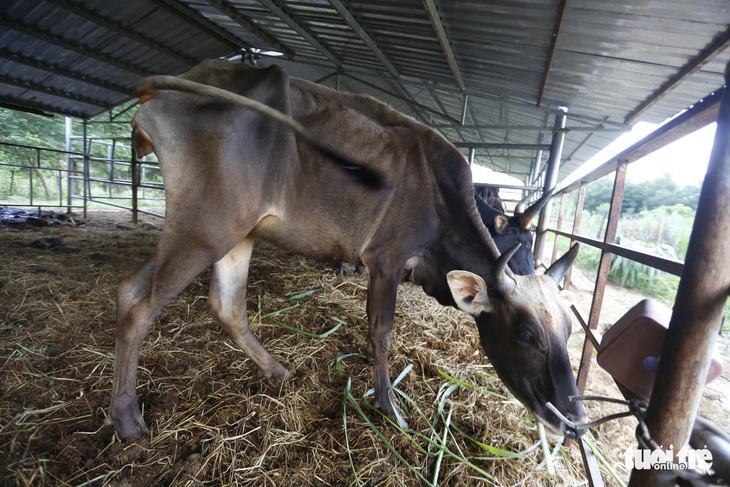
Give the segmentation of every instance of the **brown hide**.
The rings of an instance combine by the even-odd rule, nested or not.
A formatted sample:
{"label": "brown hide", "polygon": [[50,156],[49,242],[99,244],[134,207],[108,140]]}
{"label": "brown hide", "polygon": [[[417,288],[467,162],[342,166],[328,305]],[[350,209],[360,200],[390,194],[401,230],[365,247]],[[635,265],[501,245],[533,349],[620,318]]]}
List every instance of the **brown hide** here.
{"label": "brown hide", "polygon": [[[322,260],[337,260],[366,265],[369,271],[368,312],[369,328],[368,343],[374,359],[376,400],[385,413],[396,419],[401,413],[392,394],[388,368],[388,350],[395,309],[396,290],[407,260],[414,257],[424,290],[453,306],[446,280],[447,271],[464,268],[485,279],[487,288],[496,282],[491,272],[499,254],[476,210],[469,167],[460,152],[437,133],[369,97],[344,94],[289,76],[279,67],[260,69],[219,60],[206,61],[181,77],[236,93],[270,106],[298,121],[318,141],[380,178],[375,186],[352,178],[282,124],[256,111],[244,110],[230,98],[156,89],[154,77],[143,81],[140,97],[146,100],[133,119],[135,139],[142,149],[154,147],[166,186],[166,221],[159,246],[141,268],[121,283],[117,295],[116,360],[110,417],[121,438],[143,435],[147,430],[136,401],[136,370],[141,344],[154,317],[200,272],[213,265],[208,303],[211,313],[266,376],[286,378],[290,373],[268,353],[249,330],[246,309],[246,283],[253,242],[258,237],[288,250]],[[507,295],[493,324],[507,330],[515,315]],[[561,328],[559,344],[564,334],[563,316],[536,318],[549,321],[546,331]],[[561,371],[559,381],[573,382],[572,372]],[[548,394],[545,399],[563,406],[567,401]],[[533,298],[555,300],[556,287],[549,296]],[[549,419],[551,428],[562,431],[558,423]],[[535,411],[536,405],[526,401],[525,406]],[[518,275],[515,288],[522,289]],[[577,417],[566,409],[566,416]]]}

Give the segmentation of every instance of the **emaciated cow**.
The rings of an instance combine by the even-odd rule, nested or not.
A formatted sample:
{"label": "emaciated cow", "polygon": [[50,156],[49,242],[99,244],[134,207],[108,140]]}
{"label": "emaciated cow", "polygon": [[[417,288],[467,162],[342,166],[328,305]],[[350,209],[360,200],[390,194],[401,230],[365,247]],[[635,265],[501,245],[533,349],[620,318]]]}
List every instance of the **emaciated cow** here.
{"label": "emaciated cow", "polygon": [[[547,275],[515,276],[505,269],[509,254],[500,255],[476,210],[469,166],[456,148],[434,131],[370,97],[340,93],[304,80],[289,77],[280,67],[260,69],[216,59],[202,63],[179,77],[144,78],[135,88],[142,103],[133,120],[133,138],[138,151],[156,151],[166,187],[166,220],[158,247],[139,269],[120,283],[117,294],[116,360],[109,418],[122,439],[148,433],[136,399],[137,366],[142,342],[155,316],[202,271],[212,265],[208,306],[211,313],[266,377],[288,378],[291,374],[263,348],[249,328],[246,307],[246,285],[254,238],[264,239],[292,252],[319,259],[364,264],[369,270],[367,309],[369,324],[368,343],[374,360],[376,401],[385,413],[396,420],[400,412],[393,395],[388,368],[388,354],[395,309],[397,287],[407,260],[414,257],[415,280],[440,300],[475,315],[484,347],[504,383],[548,428],[561,435],[574,436],[545,406],[548,401],[577,423],[585,413],[582,406],[567,399],[577,393],[566,347],[571,323],[557,285],[576,251],[559,260]],[[366,176],[352,179],[288,127],[250,107],[252,99],[270,106],[301,123],[323,146],[362,164],[347,168]]]}
{"label": "emaciated cow", "polygon": [[526,209],[524,200],[517,205],[514,215],[510,216],[489,204],[478,194],[474,194],[478,211],[484,223],[487,227],[499,251],[503,253],[517,245],[519,247],[508,265],[513,272],[520,275],[529,275],[535,272],[534,263],[533,246],[532,221],[552,196],[552,192],[548,192]]}

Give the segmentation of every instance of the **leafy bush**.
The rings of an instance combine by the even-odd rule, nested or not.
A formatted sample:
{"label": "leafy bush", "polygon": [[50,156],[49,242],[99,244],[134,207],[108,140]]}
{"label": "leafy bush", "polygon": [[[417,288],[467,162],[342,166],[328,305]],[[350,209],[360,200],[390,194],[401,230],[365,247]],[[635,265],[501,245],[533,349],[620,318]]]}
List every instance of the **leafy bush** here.
{"label": "leafy bush", "polygon": [[[616,240],[616,244],[632,250],[673,260],[683,260],[686,253],[694,219],[694,210],[686,205],[677,204],[670,206],[663,206],[629,215],[622,215],[618,227],[619,235]],[[679,282],[678,277],[617,255],[612,255],[608,279],[621,287],[635,290],[669,306],[673,306]],[[608,204],[604,203],[596,207],[596,212],[584,211],[582,216],[581,235],[603,241],[608,209]],[[584,244],[575,262],[576,267],[590,274],[597,272],[601,253],[599,249]],[[724,331],[730,333],[730,305],[726,305]],[[568,240],[561,237],[558,248],[562,252],[567,250]]]}

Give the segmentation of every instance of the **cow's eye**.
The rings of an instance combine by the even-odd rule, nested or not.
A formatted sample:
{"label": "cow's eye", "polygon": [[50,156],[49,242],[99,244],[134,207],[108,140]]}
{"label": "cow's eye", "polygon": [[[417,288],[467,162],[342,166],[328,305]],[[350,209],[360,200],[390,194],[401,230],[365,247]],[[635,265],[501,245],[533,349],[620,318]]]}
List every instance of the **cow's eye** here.
{"label": "cow's eye", "polygon": [[518,340],[528,345],[534,346],[536,344],[533,334],[526,330],[520,330],[518,333]]}

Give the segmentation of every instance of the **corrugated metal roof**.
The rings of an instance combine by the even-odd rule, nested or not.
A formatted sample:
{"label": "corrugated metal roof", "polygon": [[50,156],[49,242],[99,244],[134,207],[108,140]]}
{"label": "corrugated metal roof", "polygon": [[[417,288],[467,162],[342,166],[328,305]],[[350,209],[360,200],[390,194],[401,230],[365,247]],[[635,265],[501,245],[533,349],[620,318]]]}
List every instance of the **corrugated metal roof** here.
{"label": "corrugated metal roof", "polygon": [[[0,104],[90,118],[131,99],[130,88],[137,78],[150,74],[179,74],[205,58],[240,55],[258,58],[259,65],[282,64],[291,74],[349,91],[369,93],[437,129],[466,153],[474,147],[476,163],[525,179],[536,160],[536,147],[550,143],[555,112],[560,105],[568,108],[568,127],[560,176],[566,176],[638,120],[661,122],[722,86],[724,68],[730,57],[730,3],[725,0],[679,0],[660,2],[645,0],[502,0],[486,2],[475,0],[294,0],[126,0],[120,3],[103,0],[6,0],[0,3]],[[285,55],[274,57],[265,55],[273,50]]]}

